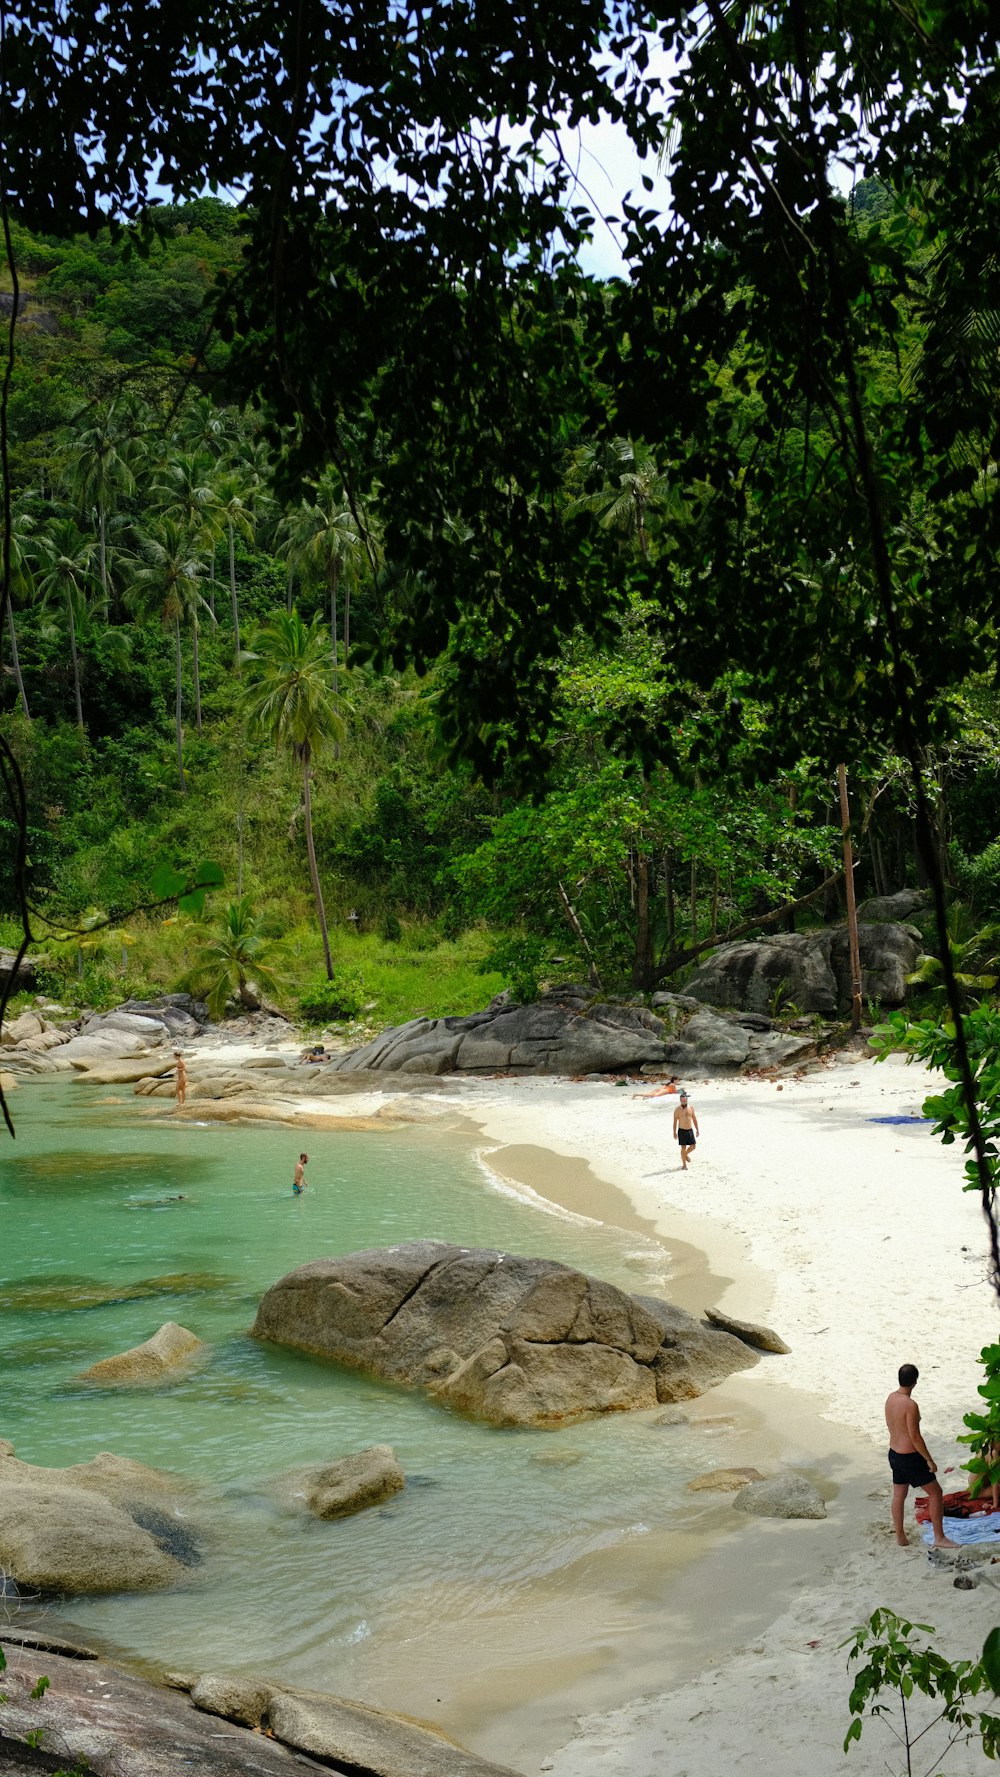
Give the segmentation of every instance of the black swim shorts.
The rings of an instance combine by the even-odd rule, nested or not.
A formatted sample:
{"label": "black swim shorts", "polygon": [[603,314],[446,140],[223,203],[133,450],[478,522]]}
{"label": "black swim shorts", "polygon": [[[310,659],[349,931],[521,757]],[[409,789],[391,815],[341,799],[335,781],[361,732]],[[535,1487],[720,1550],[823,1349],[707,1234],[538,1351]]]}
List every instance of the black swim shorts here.
{"label": "black swim shorts", "polygon": [[923,1487],[935,1480],[935,1476],[928,1466],[923,1456],[917,1452],[899,1453],[890,1448],[888,1452],[888,1457],[894,1484]]}
{"label": "black swim shorts", "polygon": [[677,1136],[678,1141],[681,1146],[694,1146],[696,1141],[695,1133],[692,1129],[678,1129]]}

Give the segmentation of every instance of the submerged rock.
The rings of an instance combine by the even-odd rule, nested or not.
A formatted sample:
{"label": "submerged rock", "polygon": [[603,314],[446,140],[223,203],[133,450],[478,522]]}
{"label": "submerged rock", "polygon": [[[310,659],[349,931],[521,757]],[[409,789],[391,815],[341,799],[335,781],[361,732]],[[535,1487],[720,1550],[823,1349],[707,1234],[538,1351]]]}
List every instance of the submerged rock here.
{"label": "submerged rock", "polygon": [[60,1275],[20,1281],[0,1288],[0,1309],[18,1312],[84,1309],[168,1295],[211,1293],[229,1286],[232,1280],[215,1274],[192,1272],[166,1275],[120,1283],[102,1283],[88,1278]]}
{"label": "submerged rock", "polygon": [[305,1467],[280,1478],[275,1489],[293,1503],[302,1503],[319,1519],[333,1519],[349,1515],[380,1503],[405,1487],[405,1475],[391,1447],[378,1444],[327,1465]]}
{"label": "submerged rock", "polygon": [[694,1478],[688,1482],[688,1490],[692,1492],[735,1492],[753,1482],[763,1481],[764,1477],[755,1467],[730,1467],[709,1471]]}
{"label": "submerged rock", "polygon": [[0,1454],[0,1565],[21,1590],[60,1594],[101,1594],[162,1588],[177,1583],[199,1558],[191,1525],[177,1517],[180,1501],[189,1506],[191,1490],[169,1475],[105,1453],[89,1463],[62,1469],[37,1467],[19,1460],[8,1445]]}
{"label": "submerged rock", "polygon": [[167,1321],[147,1341],[120,1354],[99,1361],[82,1373],[77,1380],[103,1387],[148,1387],[171,1383],[189,1374],[208,1357],[208,1348],[197,1336],[172,1321]]}
{"label": "submerged rock", "polygon": [[632,1295],[557,1262],[420,1240],[307,1264],[279,1280],[262,1298],[253,1331],[256,1337],[319,1354],[396,1382],[422,1387],[443,1404],[497,1424],[551,1426],[603,1412],[630,1410],[695,1396],[727,1375],[756,1361],[740,1340],[705,1326],[670,1304]]}

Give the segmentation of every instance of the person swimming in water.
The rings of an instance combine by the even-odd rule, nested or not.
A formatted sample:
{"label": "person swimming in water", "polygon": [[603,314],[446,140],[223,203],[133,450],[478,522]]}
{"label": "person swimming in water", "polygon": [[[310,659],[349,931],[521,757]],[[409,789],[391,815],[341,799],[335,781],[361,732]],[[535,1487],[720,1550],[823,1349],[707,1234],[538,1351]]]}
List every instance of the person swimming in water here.
{"label": "person swimming in water", "polygon": [[292,1190],[293,1194],[298,1195],[302,1194],[306,1188],[305,1167],[308,1162],[308,1157],[307,1153],[301,1153],[298,1161],[295,1166],[293,1174]]}

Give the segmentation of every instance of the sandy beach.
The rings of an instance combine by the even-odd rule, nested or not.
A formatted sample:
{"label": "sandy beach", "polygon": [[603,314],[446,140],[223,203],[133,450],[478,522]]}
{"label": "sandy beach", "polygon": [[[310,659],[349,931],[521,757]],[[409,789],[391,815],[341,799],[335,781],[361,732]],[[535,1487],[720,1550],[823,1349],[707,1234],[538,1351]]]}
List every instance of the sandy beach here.
{"label": "sandy beach", "polygon": [[[931,1564],[911,1522],[912,1548],[900,1551],[892,1541],[882,1408],[900,1362],[916,1361],[925,1432],[946,1489],[959,1485],[961,1414],[976,1402],[980,1348],[996,1336],[997,1306],[986,1280],[985,1231],[977,1198],[963,1193],[960,1151],[944,1148],[917,1117],[930,1078],[915,1067],[851,1057],[798,1079],[689,1082],[703,1132],[697,1155],[686,1175],[670,1140],[671,1098],[635,1103],[629,1087],[539,1080],[466,1083],[448,1096],[482,1127],[485,1157],[498,1167],[523,1144],[578,1158],[625,1194],[636,1215],[655,1226],[668,1248],[680,1242],[670,1293],[687,1307],[703,1309],[705,1290],[729,1312],[773,1325],[792,1348],[697,1404],[740,1404],[765,1416],[782,1463],[828,1466],[833,1494],[826,1523],[751,1524],[698,1565],[674,1592],[663,1632],[661,1676],[654,1689],[643,1669],[632,1704],[607,1713],[580,1714],[573,1736],[542,1765],[562,1777],[704,1777],[723,1768],[746,1777],[792,1777],[899,1768],[889,1730],[873,1724],[847,1756],[840,1750],[848,1722],[845,1638],[880,1603],[936,1628],[938,1646],[951,1657],[976,1656],[1000,1612],[990,1567],[976,1590],[956,1590],[953,1571]],[[565,1174],[546,1182],[536,1165],[534,1188],[587,1213]],[[978,1752],[955,1750],[950,1767],[967,1773],[989,1768]],[[831,1435],[825,1451],[807,1429],[817,1415]],[[689,1255],[708,1256],[708,1274]]]}
{"label": "sandy beach", "polygon": [[[915,1066],[845,1054],[798,1078],[687,1081],[702,1126],[697,1155],[685,1174],[669,1132],[675,1099],[638,1100],[643,1084],[537,1078],[453,1079],[414,1095],[394,1081],[337,1099],[301,1099],[281,1107],[287,1121],[327,1128],[432,1121],[474,1128],[483,1167],[534,1202],[659,1237],[667,1257],[656,1290],[697,1313],[712,1305],[775,1328],[791,1347],[691,1404],[692,1419],[723,1424],[717,1466],[751,1462],[767,1473],[796,1467],[823,1485],[829,1516],[820,1523],[748,1521],[720,1495],[713,1532],[695,1549],[646,1548],[593,1576],[588,1659],[560,1648],[560,1612],[544,1594],[519,1620],[482,1627],[478,1680],[459,1626],[441,1622],[432,1648],[409,1647],[398,1706],[413,1707],[432,1669],[442,1717],[465,1743],[526,1773],[547,1770],[561,1777],[705,1777],[723,1767],[741,1777],[792,1777],[903,1769],[888,1729],[872,1723],[849,1755],[842,1752],[850,1685],[844,1640],[880,1604],[937,1629],[937,1646],[951,1658],[975,1657],[1000,1614],[1000,1567],[984,1567],[976,1590],[955,1589],[955,1569],[931,1563],[910,1515],[911,1548],[897,1549],[890,1528],[883,1404],[901,1362],[916,1362],[925,1433],[946,1489],[962,1486],[962,1414],[977,1402],[980,1348],[997,1336],[997,1305],[987,1281],[985,1230],[977,1197],[962,1191],[962,1155],[941,1145],[919,1114],[932,1078]],[[977,1751],[955,1749],[950,1767],[969,1775],[989,1767]]]}

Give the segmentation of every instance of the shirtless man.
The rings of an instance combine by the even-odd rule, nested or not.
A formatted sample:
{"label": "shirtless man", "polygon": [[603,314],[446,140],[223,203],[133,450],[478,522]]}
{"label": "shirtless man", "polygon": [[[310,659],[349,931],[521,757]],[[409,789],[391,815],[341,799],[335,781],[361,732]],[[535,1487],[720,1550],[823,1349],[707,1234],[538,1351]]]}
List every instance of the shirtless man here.
{"label": "shirtless man", "polygon": [[175,1077],[175,1093],[176,1104],[179,1109],[184,1106],[186,1099],[187,1073],[185,1064],[181,1051],[174,1051],[176,1072]]}
{"label": "shirtless man", "polygon": [[682,1090],[676,1107],[673,1114],[673,1133],[680,1146],[682,1169],[687,1169],[690,1157],[695,1150],[696,1140],[700,1133],[697,1117],[689,1102],[687,1093]]}
{"label": "shirtless man", "polygon": [[919,1488],[927,1494],[935,1548],[950,1548],[959,1546],[943,1534],[943,1493],[935,1474],[936,1467],[920,1431],[920,1409],[911,1396],[919,1375],[913,1364],[904,1364],[898,1371],[899,1388],[888,1396],[885,1405],[885,1417],[890,1437],[888,1457],[893,1479],[892,1519],[897,1545],[909,1546],[903,1525],[905,1504],[910,1485]]}
{"label": "shirtless man", "polygon": [[300,1152],[300,1157],[294,1168],[293,1175],[292,1192],[296,1195],[302,1194],[306,1187],[305,1166],[308,1161],[308,1155]]}

